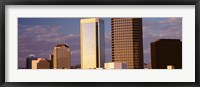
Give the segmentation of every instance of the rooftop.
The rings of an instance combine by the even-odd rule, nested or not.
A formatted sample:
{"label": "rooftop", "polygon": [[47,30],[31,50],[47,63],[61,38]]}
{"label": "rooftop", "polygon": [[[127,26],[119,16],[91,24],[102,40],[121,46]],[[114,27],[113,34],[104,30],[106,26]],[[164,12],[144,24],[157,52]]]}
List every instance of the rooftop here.
{"label": "rooftop", "polygon": [[59,44],[55,46],[58,47],[64,47],[62,46],[69,48],[69,46],[65,44]]}
{"label": "rooftop", "polygon": [[159,42],[172,41],[177,41],[181,42],[181,40],[179,39],[159,39],[154,42]]}

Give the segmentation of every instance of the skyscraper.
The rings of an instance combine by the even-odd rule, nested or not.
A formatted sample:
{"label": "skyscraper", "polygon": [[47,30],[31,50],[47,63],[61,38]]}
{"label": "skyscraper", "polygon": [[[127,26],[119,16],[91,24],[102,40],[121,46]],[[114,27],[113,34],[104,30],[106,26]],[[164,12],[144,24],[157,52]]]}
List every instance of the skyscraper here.
{"label": "skyscraper", "polygon": [[70,56],[70,50],[69,46],[68,46],[64,44],[59,44],[55,46],[53,52],[53,59],[50,61],[53,61],[53,68],[56,69],[70,69],[70,67],[71,61],[70,63],[71,59],[70,61],[71,54]]}
{"label": "skyscraper", "polygon": [[104,21],[98,18],[89,18],[85,19],[81,19],[80,22],[80,36],[81,40],[80,44],[81,50],[81,68],[84,69],[89,69],[98,68],[102,67],[103,68],[105,60],[105,43],[104,38],[105,40],[104,31]]}
{"label": "skyscraper", "polygon": [[160,39],[156,41],[151,43],[151,59],[152,69],[167,69],[168,66],[171,66],[176,69],[181,69],[182,67],[182,42],[178,39]]}
{"label": "skyscraper", "polygon": [[37,60],[32,60],[32,69],[50,69],[50,65],[49,61],[45,58],[37,58]]}
{"label": "skyscraper", "polygon": [[32,60],[37,60],[37,57],[33,54],[31,54],[27,57],[26,62],[26,67],[27,69],[31,69],[32,67]]}
{"label": "skyscraper", "polygon": [[139,69],[143,68],[143,49],[142,24],[142,19],[140,18],[112,18],[111,20],[112,26],[111,30],[112,36],[112,61],[115,62],[126,62],[127,64],[127,68],[130,69]]}

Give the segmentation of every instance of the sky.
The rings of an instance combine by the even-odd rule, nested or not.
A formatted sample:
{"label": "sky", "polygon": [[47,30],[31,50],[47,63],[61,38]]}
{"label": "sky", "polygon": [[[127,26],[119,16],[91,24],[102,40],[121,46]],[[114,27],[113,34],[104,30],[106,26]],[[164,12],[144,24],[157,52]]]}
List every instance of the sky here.
{"label": "sky", "polygon": [[[49,54],[53,53],[53,47],[58,44],[65,44],[69,46],[71,50],[71,65],[75,65],[80,64],[80,19],[82,18],[18,18],[18,68],[25,68],[26,66],[26,59],[30,54],[34,54],[36,57],[47,58],[49,59]],[[143,47],[144,63],[151,63],[150,43],[159,39],[178,39],[182,40],[182,18],[144,18],[142,19],[143,23]],[[111,62],[112,58],[111,53],[111,22],[110,18],[101,18],[104,20],[105,24],[105,56],[106,62]]]}

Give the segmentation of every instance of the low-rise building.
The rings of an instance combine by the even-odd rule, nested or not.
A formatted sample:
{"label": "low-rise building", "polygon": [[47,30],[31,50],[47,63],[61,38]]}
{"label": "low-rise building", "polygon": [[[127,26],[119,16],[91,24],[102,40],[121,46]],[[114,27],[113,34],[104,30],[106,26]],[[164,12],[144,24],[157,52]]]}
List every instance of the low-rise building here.
{"label": "low-rise building", "polygon": [[172,65],[167,65],[167,69],[174,69],[176,68]]}
{"label": "low-rise building", "polygon": [[32,69],[50,69],[50,62],[45,58],[37,58],[37,60],[32,60]]}
{"label": "low-rise building", "polygon": [[127,63],[123,62],[110,62],[108,63],[104,63],[104,68],[107,69],[127,69]]}

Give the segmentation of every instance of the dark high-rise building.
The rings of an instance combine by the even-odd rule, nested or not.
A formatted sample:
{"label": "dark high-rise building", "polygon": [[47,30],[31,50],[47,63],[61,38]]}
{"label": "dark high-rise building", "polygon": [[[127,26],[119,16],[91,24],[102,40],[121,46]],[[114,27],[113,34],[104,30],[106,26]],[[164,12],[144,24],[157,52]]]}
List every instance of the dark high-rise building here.
{"label": "dark high-rise building", "polygon": [[27,69],[31,69],[32,67],[32,60],[37,60],[37,57],[35,55],[31,54],[27,57],[26,62],[26,67]]}
{"label": "dark high-rise building", "polygon": [[140,18],[113,18],[111,19],[112,27],[112,61],[115,62],[126,62],[127,64],[127,68],[130,69],[139,69],[143,68],[143,48],[142,25],[142,19]]}
{"label": "dark high-rise building", "polygon": [[172,66],[176,69],[182,69],[182,42],[178,39],[161,39],[151,43],[151,59],[152,69],[167,69],[167,66]]}

